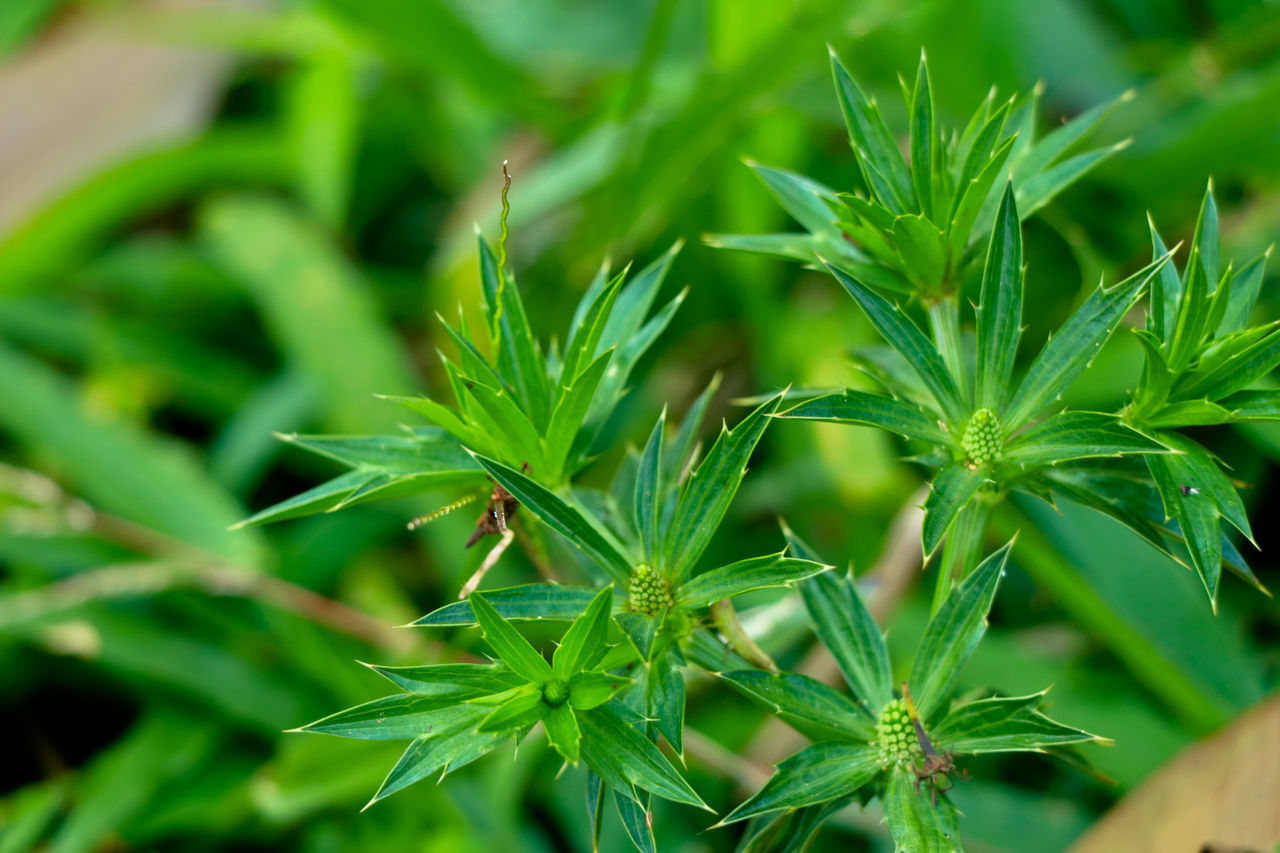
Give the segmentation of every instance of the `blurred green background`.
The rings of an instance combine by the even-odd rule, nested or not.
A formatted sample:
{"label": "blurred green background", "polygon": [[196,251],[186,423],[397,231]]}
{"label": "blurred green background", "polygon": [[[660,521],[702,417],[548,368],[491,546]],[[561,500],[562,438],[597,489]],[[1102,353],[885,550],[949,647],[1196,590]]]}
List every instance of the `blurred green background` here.
{"label": "blurred green background", "polygon": [[[846,348],[873,340],[855,306],[827,277],[790,263],[703,247],[701,234],[794,228],[740,158],[803,172],[842,190],[857,176],[830,85],[827,42],[901,129],[897,79],[928,49],[939,113],[957,125],[994,82],[1005,95],[1045,83],[1046,126],[1135,86],[1138,96],[1107,123],[1098,142],[1135,141],[1027,224],[1029,336],[1040,341],[1100,274],[1128,274],[1147,258],[1146,210],[1169,239],[1187,236],[1209,174],[1223,211],[1224,255],[1246,260],[1280,236],[1280,6],[1244,0],[865,0],[616,0],[270,0],[163,2],[0,2],[0,768],[0,853],[141,850],[588,850],[581,770],[564,774],[540,738],[459,772],[440,788],[427,781],[359,814],[400,748],[280,732],[387,691],[357,660],[420,664],[481,647],[473,632],[438,634],[392,629],[449,600],[484,554],[463,551],[471,510],[409,534],[404,522],[437,506],[431,499],[387,502],[260,529],[228,531],[238,518],[332,476],[336,468],[274,440],[272,431],[377,432],[396,428],[400,411],[370,394],[439,390],[437,313],[477,309],[473,224],[495,237],[503,159],[513,171],[510,256],[536,331],[559,331],[601,260],[648,262],[683,237],[666,291],[692,286],[691,296],[635,375],[635,389],[610,426],[616,447],[642,439],[664,402],[680,413],[717,370],[725,374],[716,414],[736,420],[734,398],[783,387],[847,381]],[[954,795],[975,851],[1059,851],[1183,746],[1229,722],[1277,683],[1276,604],[1231,579],[1215,618],[1195,577],[1085,510],[1025,505],[1001,523],[1024,533],[986,641],[961,683],[1015,694],[1053,683],[1052,714],[1117,740],[1085,756],[1110,782],[1037,757],[977,759]],[[867,570],[883,553],[890,524],[918,497],[920,475],[881,432],[787,422],[768,432],[712,556],[722,563],[778,546],[781,513],[833,561]],[[760,713],[704,679],[691,684],[689,773],[696,788],[722,811],[761,777]],[[1253,427],[1198,435],[1235,467],[1265,551],[1247,553],[1263,583],[1276,588],[1278,428]],[[1117,406],[1139,367],[1137,344],[1120,334],[1077,387],[1076,406]],[[707,816],[660,804],[656,828],[662,850],[729,850],[741,828],[705,832]],[[818,850],[890,850],[870,814],[845,816],[823,834]],[[796,666],[810,641],[793,611],[763,610],[782,663]],[[891,643],[909,649],[927,614],[927,584],[918,584],[895,612]],[[530,568],[513,554],[491,575],[490,586],[527,580]],[[1259,313],[1277,317],[1276,272],[1270,272]],[[615,453],[585,475],[607,480]],[[608,827],[605,850],[623,849],[617,826]]]}

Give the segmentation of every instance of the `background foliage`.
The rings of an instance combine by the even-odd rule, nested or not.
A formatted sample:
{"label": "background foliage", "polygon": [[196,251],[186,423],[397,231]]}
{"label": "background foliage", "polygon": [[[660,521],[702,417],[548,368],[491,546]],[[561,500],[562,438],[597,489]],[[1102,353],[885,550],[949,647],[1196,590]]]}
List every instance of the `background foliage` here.
{"label": "background foliage", "polygon": [[[393,431],[403,411],[369,395],[442,391],[435,316],[479,304],[473,221],[495,235],[503,158],[513,172],[510,256],[535,330],[561,330],[604,257],[645,265],[684,238],[658,300],[691,290],[668,331],[636,367],[632,390],[604,430],[640,445],[664,402],[680,415],[719,370],[724,376],[708,420],[745,414],[731,400],[794,384],[833,387],[850,380],[844,348],[875,340],[865,318],[824,272],[701,245],[703,232],[764,233],[794,228],[739,155],[848,189],[857,175],[828,78],[828,41],[899,129],[898,81],[928,48],[937,110],[954,126],[995,82],[1006,95],[1045,82],[1045,126],[1137,87],[1094,142],[1134,141],[1025,223],[1027,339],[1041,342],[1100,276],[1116,282],[1149,260],[1148,209],[1168,244],[1189,236],[1208,173],[1221,207],[1224,257],[1253,258],[1280,233],[1280,14],[1267,2],[754,2],[414,2],[406,0],[183,4],[20,0],[0,5],[0,101],[7,117],[0,144],[0,710],[8,741],[0,767],[0,850],[399,849],[586,849],[580,785],[552,783],[558,760],[544,740],[458,772],[448,787],[418,786],[358,814],[399,750],[280,732],[385,692],[380,679],[352,659],[414,665],[484,648],[476,631],[391,630],[450,600],[484,554],[461,549],[474,519],[468,509],[409,534],[403,523],[448,499],[406,498],[260,528],[227,530],[247,514],[338,474],[340,468],[271,438],[271,433]],[[1094,513],[1018,503],[995,519],[992,546],[1022,528],[983,646],[962,674],[961,690],[997,683],[1011,695],[1056,685],[1046,700],[1054,715],[1118,742],[1083,750],[1112,784],[1033,756],[972,758],[982,772],[953,791],[969,839],[987,850],[1058,851],[1175,753],[1253,706],[1276,684],[1276,605],[1232,578],[1224,582],[1215,618],[1197,579]],[[923,471],[897,460],[902,447],[880,432],[792,421],[768,431],[707,564],[777,551],[780,513],[823,554],[850,558],[860,572],[896,557],[892,523],[918,496]],[[794,751],[745,699],[690,683],[689,778],[721,815],[759,785],[763,766]],[[1230,463],[1254,520],[1275,513],[1280,428],[1200,428],[1195,437]],[[1137,342],[1120,334],[1071,392],[1075,407],[1116,407],[1142,360]],[[656,829],[661,849],[731,849],[739,828],[705,833],[708,815],[660,804]],[[799,667],[814,640],[763,591],[754,625],[783,667]],[[927,581],[899,601],[889,639],[894,660],[908,661],[928,616]],[[876,815],[846,812],[818,842],[828,849],[885,849]],[[1262,583],[1276,587],[1274,531],[1257,522],[1261,555],[1246,550]],[[512,552],[490,576],[491,587],[529,580],[533,572]],[[1259,310],[1272,318],[1280,307],[1272,271]],[[615,457],[582,476],[607,477]]]}

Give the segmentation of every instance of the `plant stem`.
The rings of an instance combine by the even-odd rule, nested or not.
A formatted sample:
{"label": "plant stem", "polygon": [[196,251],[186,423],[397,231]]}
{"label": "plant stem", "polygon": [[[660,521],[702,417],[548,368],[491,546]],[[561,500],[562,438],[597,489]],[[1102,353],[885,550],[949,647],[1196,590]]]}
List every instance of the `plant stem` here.
{"label": "plant stem", "polygon": [[1125,665],[1137,680],[1150,690],[1198,735],[1215,729],[1229,718],[1229,713],[1209,698],[1175,666],[1169,663],[1147,639],[1128,625],[1093,588],[1089,586],[1029,519],[1012,505],[1005,502],[994,516],[993,525],[1001,537],[1009,537],[1020,530],[1016,548],[1017,562],[1041,588],[1049,592],[1077,624],[1105,646]]}
{"label": "plant stem", "polygon": [[988,498],[980,492],[960,512],[947,536],[939,563],[939,571],[930,612],[936,613],[951,592],[953,585],[963,580],[977,564],[980,557],[992,506]]}
{"label": "plant stem", "polygon": [[968,405],[972,405],[968,379],[968,372],[965,367],[961,337],[959,313],[959,296],[954,294],[928,304],[928,315],[936,346],[948,370],[954,379],[961,398]]}

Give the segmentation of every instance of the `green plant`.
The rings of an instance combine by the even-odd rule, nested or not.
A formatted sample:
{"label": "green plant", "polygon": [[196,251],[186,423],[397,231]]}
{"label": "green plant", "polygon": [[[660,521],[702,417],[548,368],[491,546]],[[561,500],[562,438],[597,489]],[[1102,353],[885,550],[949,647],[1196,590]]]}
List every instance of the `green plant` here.
{"label": "green plant", "polygon": [[[724,818],[722,824],[761,817],[749,835],[746,850],[800,850],[828,817],[857,799],[864,805],[874,796],[881,801],[898,851],[947,851],[960,849],[959,816],[946,795],[959,771],[954,756],[1023,751],[1052,753],[1076,744],[1105,739],[1051,720],[1038,709],[1047,690],[1029,696],[951,699],[959,674],[985,633],[987,618],[1010,552],[1011,542],[989,556],[949,594],[927,625],[901,692],[895,691],[887,646],[851,578],[828,573],[806,580],[799,588],[818,637],[834,657],[853,697],[803,675],[742,670],[722,672],[719,676],[814,742],[780,764],[768,783]],[[814,557],[811,549],[787,530],[788,539],[796,553]]]}
{"label": "green plant", "polygon": [[[674,249],[629,284],[601,273],[578,305],[564,352],[538,347],[502,261],[481,242],[484,335],[447,327],[460,355],[444,365],[460,407],[456,412],[428,399],[395,398],[437,424],[400,451],[401,471],[376,471],[377,453],[392,453],[386,439],[311,438],[306,445],[353,465],[364,480],[333,501],[343,478],[250,518],[259,522],[382,496],[470,484],[491,492],[474,536],[500,532],[502,540],[455,601],[414,621],[413,628],[481,627],[495,661],[375,668],[404,691],[327,717],[301,729],[356,738],[412,741],[370,803],[440,771],[441,777],[539,726],[564,762],[587,764],[588,812],[597,846],[607,797],[637,849],[655,850],[652,797],[709,809],[661,748],[685,758],[686,672],[692,668],[715,676],[815,742],[780,764],[771,779],[716,826],[753,819],[740,850],[802,850],[826,820],[848,804],[880,799],[898,851],[960,851],[959,815],[947,792],[965,772],[955,758],[995,752],[1046,752],[1077,760],[1070,747],[1106,739],[1053,721],[1040,710],[1046,691],[1018,697],[953,697],[963,668],[979,645],[1014,543],[982,558],[992,508],[1015,491],[1052,501],[1063,495],[1118,519],[1167,552],[1180,541],[1179,531],[1154,515],[1159,496],[1178,523],[1213,598],[1221,556],[1258,584],[1218,529],[1219,513],[1248,535],[1241,502],[1214,459],[1173,428],[1275,417],[1274,392],[1244,390],[1280,362],[1280,330],[1246,327],[1261,276],[1261,260],[1209,287],[1217,275],[1216,214],[1208,195],[1183,279],[1153,228],[1153,262],[1117,284],[1095,288],[1016,377],[1025,285],[1020,207],[1036,209],[1115,147],[1055,162],[1107,112],[1103,107],[1032,143],[1035,97],[994,107],[990,97],[963,133],[946,138],[934,123],[927,65],[922,61],[913,93],[910,167],[897,151],[874,106],[834,62],[845,117],[871,198],[838,198],[798,176],[758,169],[811,236],[719,240],[739,248],[772,249],[822,262],[856,302],[890,349],[859,352],[856,364],[885,390],[771,394],[702,453],[697,437],[718,381],[713,380],[674,431],[663,410],[642,449],[628,448],[605,490],[576,482],[636,360],[666,325],[680,298],[644,323]],[[944,548],[929,621],[901,690],[895,690],[886,641],[851,576],[840,577],[785,525],[786,549],[705,569],[701,565],[768,426],[781,418],[876,426],[928,448],[913,459],[934,469],[922,527],[924,557]],[[798,587],[819,641],[834,657],[853,697],[804,675],[783,672],[740,623],[731,599],[755,591]],[[1149,359],[1129,405],[1120,412],[1052,410],[1149,292],[1156,307],[1141,339]],[[576,571],[585,584],[537,583],[473,592],[512,536],[505,521],[517,511],[558,534],[586,558]],[[550,663],[511,623],[569,622]],[[981,257],[973,335],[961,329],[965,279]],[[928,315],[931,337],[912,318],[916,303]],[[547,559],[540,534],[529,540],[536,559]],[[1012,115],[1027,134],[1003,135]],[[1134,476],[1145,462],[1156,487]],[[994,181],[1006,169],[1013,177],[998,192]],[[1213,501],[1196,511],[1202,488]]]}
{"label": "green plant", "polygon": [[1022,333],[1024,277],[1021,234],[1013,189],[1008,185],[1001,200],[984,267],[979,301],[975,309],[976,343],[970,349],[960,337],[927,338],[904,311],[839,269],[830,269],[897,355],[894,360],[869,355],[862,362],[889,394],[852,390],[808,400],[780,414],[784,417],[879,427],[931,446],[932,452],[919,459],[937,468],[925,506],[922,547],[927,558],[946,540],[946,546],[934,601],[937,608],[949,592],[952,581],[963,577],[979,556],[991,506],[1013,488],[1037,495],[1050,495],[1062,463],[1091,458],[1168,452],[1164,445],[1107,413],[1061,411],[1036,420],[1079,376],[1168,261],[1167,253],[1139,272],[1108,288],[1100,285],[1041,349],[1020,381],[1013,380],[1014,361]]}

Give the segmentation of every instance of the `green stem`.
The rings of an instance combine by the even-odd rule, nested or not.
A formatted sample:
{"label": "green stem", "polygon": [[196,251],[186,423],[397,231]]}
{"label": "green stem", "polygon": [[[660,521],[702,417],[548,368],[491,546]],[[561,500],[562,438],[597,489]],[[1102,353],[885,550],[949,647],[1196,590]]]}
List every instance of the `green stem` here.
{"label": "green stem", "polygon": [[1214,730],[1229,718],[1229,713],[1208,697],[1175,666],[1167,661],[1148,639],[1127,624],[1056,549],[1028,518],[1007,502],[995,515],[992,525],[1001,537],[1010,537],[1017,533],[1017,562],[1041,588],[1049,592],[1078,625],[1109,649],[1144,686],[1151,691],[1198,735]]}
{"label": "green stem", "polygon": [[976,566],[981,556],[992,505],[987,497],[979,493],[960,512],[947,536],[939,564],[939,572],[934,592],[931,612],[936,613],[951,592],[953,585],[964,579]]}
{"label": "green stem", "polygon": [[968,373],[965,367],[961,337],[959,310],[959,296],[951,295],[940,299],[928,305],[928,314],[935,344],[944,362],[955,381],[962,400],[968,405],[972,405],[969,387]]}

